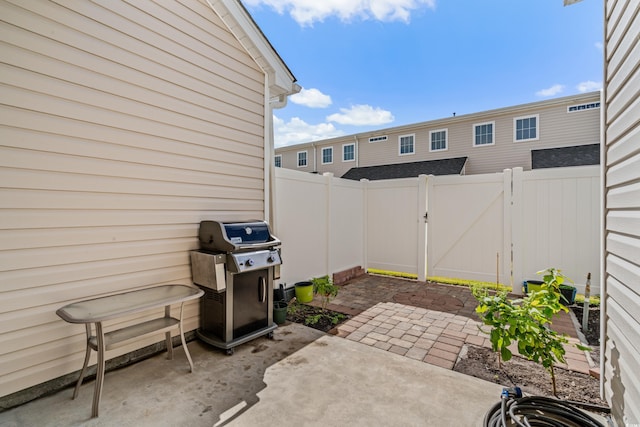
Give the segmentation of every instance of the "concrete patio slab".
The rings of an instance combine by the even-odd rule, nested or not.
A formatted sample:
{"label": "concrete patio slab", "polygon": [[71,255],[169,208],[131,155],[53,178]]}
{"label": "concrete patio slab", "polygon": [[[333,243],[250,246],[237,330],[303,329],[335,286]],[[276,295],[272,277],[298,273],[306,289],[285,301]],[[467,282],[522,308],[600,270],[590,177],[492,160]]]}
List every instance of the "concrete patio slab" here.
{"label": "concrete patio slab", "polygon": [[[260,401],[228,425],[233,426],[270,426],[274,425],[321,426],[480,426],[486,412],[498,401],[502,387],[498,385],[347,340],[326,335],[268,369],[265,375],[266,388],[257,394]],[[464,401],[464,411],[459,407]]]}
{"label": "concrete patio slab", "polygon": [[[89,381],[82,386],[79,398],[71,401],[72,387],[33,401],[0,414],[0,427],[32,426],[218,426],[222,425],[243,426],[369,426],[373,425],[398,426],[414,425],[427,426],[478,426],[486,412],[499,398],[500,386],[345,339],[325,334],[298,324],[287,324],[275,330],[274,341],[263,337],[237,347],[234,356],[226,356],[221,351],[196,341],[188,344],[196,368],[191,375],[181,347],[176,348],[174,360],[167,360],[164,353],[138,363],[106,374],[99,418],[90,419],[94,381]],[[460,410],[460,402],[464,402],[464,410]]]}

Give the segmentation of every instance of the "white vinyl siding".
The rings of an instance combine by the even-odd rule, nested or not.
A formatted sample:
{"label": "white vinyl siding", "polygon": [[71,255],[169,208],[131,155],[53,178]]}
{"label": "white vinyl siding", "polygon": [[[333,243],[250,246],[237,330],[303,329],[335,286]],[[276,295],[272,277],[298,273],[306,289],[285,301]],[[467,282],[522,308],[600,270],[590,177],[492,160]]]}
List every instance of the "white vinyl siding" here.
{"label": "white vinyl siding", "polygon": [[514,142],[529,141],[539,140],[539,115],[533,115],[531,116],[514,118]]}
{"label": "white vinyl siding", "polygon": [[328,164],[332,164],[333,162],[333,147],[324,147],[323,149],[322,147],[322,152],[321,161],[323,165]]}
{"label": "white vinyl siding", "polygon": [[[80,369],[85,347],[84,327],[65,323],[54,314],[57,309],[73,300],[166,283],[192,284],[188,252],[198,247],[198,224],[202,219],[239,220],[265,217],[264,155],[265,75],[205,1],[177,2],[61,2],[0,1],[4,42],[0,46],[1,75],[0,182],[0,260],[0,395],[5,395]],[[109,359],[164,339],[163,334],[108,352]],[[198,327],[198,302],[191,302],[185,308],[186,331]]]}
{"label": "white vinyl siding", "polygon": [[448,147],[447,146],[447,136],[448,132],[447,129],[439,129],[441,130],[430,131],[429,134],[430,147],[430,151],[434,152],[437,151],[446,151]]}
{"label": "white vinyl siding", "polygon": [[308,165],[308,152],[306,151],[301,151],[297,153],[297,166],[300,168],[309,166]]}
{"label": "white vinyl siding", "polygon": [[489,122],[485,123],[473,124],[473,143],[474,147],[493,145],[495,144],[495,122]]}
{"label": "white vinyl siding", "polygon": [[415,153],[415,133],[410,135],[402,135],[398,137],[398,143],[399,155],[402,156],[407,155],[411,155]]}
{"label": "white vinyl siding", "polygon": [[[604,248],[603,259],[605,270],[603,279],[606,296],[604,308],[604,329],[603,356],[601,364],[604,395],[612,410],[612,416],[618,427],[640,425],[640,327],[640,120],[640,47],[637,36],[640,32],[640,3],[606,0],[605,5],[605,83],[603,105],[604,134],[603,155],[604,171]],[[577,116],[590,113],[588,109],[569,114]]]}

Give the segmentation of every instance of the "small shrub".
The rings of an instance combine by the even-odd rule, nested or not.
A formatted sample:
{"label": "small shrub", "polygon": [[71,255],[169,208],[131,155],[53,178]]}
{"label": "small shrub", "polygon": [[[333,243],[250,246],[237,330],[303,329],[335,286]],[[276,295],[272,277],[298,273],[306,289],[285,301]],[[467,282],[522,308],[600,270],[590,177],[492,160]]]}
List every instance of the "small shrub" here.
{"label": "small shrub", "polygon": [[321,277],[312,279],[313,289],[314,294],[321,296],[322,300],[322,310],[325,311],[327,306],[331,299],[338,295],[338,287],[334,285],[331,278],[327,275]]}
{"label": "small shrub", "polygon": [[[549,327],[553,316],[562,311],[568,311],[567,307],[561,304],[559,287],[566,279],[559,270],[551,268],[537,273],[543,275],[544,282],[539,291],[533,291],[523,298],[508,300],[506,291],[499,291],[492,296],[486,288],[474,287],[472,291],[479,304],[476,310],[484,324],[492,327],[489,333],[493,351],[498,353],[499,360],[509,361],[513,354],[508,348],[513,342],[517,342],[518,352],[528,359],[541,364],[550,373],[553,393],[557,395],[554,367],[554,363],[558,362],[565,363],[565,351],[563,344],[568,343],[567,336],[558,334]],[[582,350],[588,350],[588,347],[577,345]]]}

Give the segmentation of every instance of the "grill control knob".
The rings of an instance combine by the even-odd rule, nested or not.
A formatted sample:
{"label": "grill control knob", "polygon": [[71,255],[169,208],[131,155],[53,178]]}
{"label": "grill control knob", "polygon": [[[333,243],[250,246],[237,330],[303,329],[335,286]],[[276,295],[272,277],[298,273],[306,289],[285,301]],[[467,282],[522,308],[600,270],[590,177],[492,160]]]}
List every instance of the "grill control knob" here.
{"label": "grill control knob", "polygon": [[273,255],[269,255],[267,259],[267,262],[271,263],[275,261],[275,259]]}
{"label": "grill control knob", "polygon": [[249,258],[249,259],[246,260],[245,265],[249,266],[253,266],[254,264],[254,260]]}

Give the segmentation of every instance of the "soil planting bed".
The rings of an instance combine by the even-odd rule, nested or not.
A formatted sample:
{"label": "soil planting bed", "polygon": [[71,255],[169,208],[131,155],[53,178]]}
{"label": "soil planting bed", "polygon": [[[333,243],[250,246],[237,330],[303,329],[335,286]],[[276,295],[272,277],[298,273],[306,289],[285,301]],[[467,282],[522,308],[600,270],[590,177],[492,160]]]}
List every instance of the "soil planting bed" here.
{"label": "soil planting bed", "polygon": [[[498,366],[496,354],[489,349],[469,346],[466,355],[460,358],[453,370],[506,386],[519,386],[526,395],[546,396],[553,397],[550,377],[548,373],[541,365],[518,356],[514,356],[510,361],[502,363],[502,367]],[[570,371],[556,367],[555,371],[557,384],[558,398],[606,406],[599,396],[599,380],[588,375]],[[599,363],[600,325],[600,306],[593,306],[589,308],[588,331],[582,331],[592,350],[590,355],[597,367]],[[582,306],[575,305],[570,307],[581,326],[583,310]]]}
{"label": "soil planting bed", "polygon": [[[322,308],[304,304],[296,304],[293,306],[289,307],[286,318],[289,322],[299,323],[324,332],[328,332],[335,327],[349,319],[352,316],[326,309],[323,316]],[[306,319],[320,315],[317,322],[313,323],[306,322]],[[338,320],[335,322],[332,320]]]}
{"label": "soil planting bed", "polygon": [[[479,378],[508,387],[515,386],[520,387],[525,395],[554,397],[552,391],[550,374],[540,365],[515,355],[511,360],[502,363],[502,367],[498,366],[496,354],[489,349],[482,347],[468,346],[466,354],[458,360],[454,368],[455,371]],[[570,371],[556,367],[555,371],[557,386],[558,398],[574,401],[606,406],[605,402],[599,398],[599,380],[587,375]]]}
{"label": "soil planting bed", "polygon": [[[581,326],[580,329],[586,338],[591,349],[590,355],[595,365],[599,367],[600,361],[600,306],[591,306],[589,310],[588,320],[587,324],[588,330],[584,331]],[[575,315],[579,324],[582,325],[583,307],[578,305],[570,307]]]}

